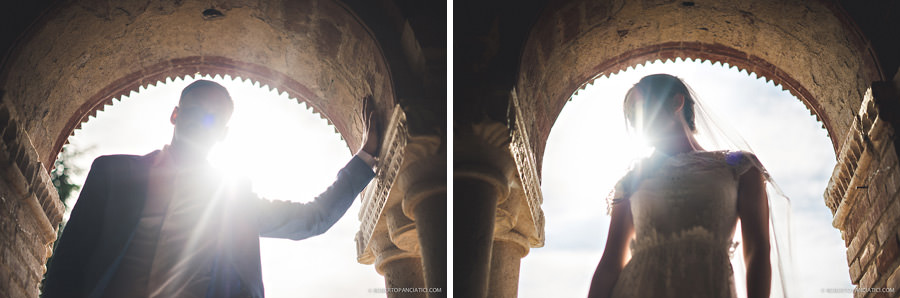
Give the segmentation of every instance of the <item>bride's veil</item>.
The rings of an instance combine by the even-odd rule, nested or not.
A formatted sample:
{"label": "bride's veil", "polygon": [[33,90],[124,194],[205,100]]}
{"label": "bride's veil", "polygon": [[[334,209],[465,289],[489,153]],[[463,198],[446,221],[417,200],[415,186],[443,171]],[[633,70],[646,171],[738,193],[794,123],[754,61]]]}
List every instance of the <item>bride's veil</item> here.
{"label": "bride's veil", "polygon": [[[796,284],[793,272],[790,236],[790,200],[781,190],[773,178],[761,164],[757,164],[765,177],[769,211],[770,242],[772,271],[771,297],[797,297],[792,286]],[[753,152],[750,146],[736,130],[716,116],[700,99],[683,79],[679,78],[686,87],[694,101],[694,118],[696,130],[694,136],[703,148],[708,151],[719,150],[741,150]],[[740,225],[735,232],[733,251],[731,262],[735,272],[735,279],[738,297],[746,297],[746,272],[743,260]],[[638,135],[637,131],[629,131],[633,135]],[[634,156],[635,161],[642,156]]]}

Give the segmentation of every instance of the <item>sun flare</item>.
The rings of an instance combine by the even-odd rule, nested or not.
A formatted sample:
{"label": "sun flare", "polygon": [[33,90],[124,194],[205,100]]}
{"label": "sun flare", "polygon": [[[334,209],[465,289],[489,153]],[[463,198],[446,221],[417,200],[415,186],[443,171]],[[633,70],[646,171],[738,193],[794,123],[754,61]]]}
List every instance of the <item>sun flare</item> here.
{"label": "sun flare", "polygon": [[[311,201],[334,181],[338,170],[352,157],[351,150],[324,118],[285,93],[245,80],[209,76],[184,79],[176,78],[140,90],[107,107],[94,118],[84,124],[70,140],[66,150],[92,149],[74,159],[75,164],[87,170],[95,156],[111,154],[146,154],[171,142],[173,128],[168,118],[176,105],[182,89],[196,79],[206,79],[218,82],[227,88],[235,103],[235,109],[230,121],[225,139],[213,148],[208,159],[213,166],[227,176],[251,179],[253,191],[263,199],[292,201],[301,203]],[[369,289],[383,287],[383,278],[374,270],[355,261],[356,248],[353,242],[359,223],[355,216],[359,211],[360,203],[354,203],[341,219],[325,234],[297,242],[281,239],[260,238],[261,257],[265,290],[268,297],[293,297],[296,293],[321,291],[334,288],[336,280],[353,280],[340,286],[348,291],[364,293]],[[73,181],[80,183],[84,181],[87,171],[73,176]],[[74,198],[67,205],[75,206]]]}

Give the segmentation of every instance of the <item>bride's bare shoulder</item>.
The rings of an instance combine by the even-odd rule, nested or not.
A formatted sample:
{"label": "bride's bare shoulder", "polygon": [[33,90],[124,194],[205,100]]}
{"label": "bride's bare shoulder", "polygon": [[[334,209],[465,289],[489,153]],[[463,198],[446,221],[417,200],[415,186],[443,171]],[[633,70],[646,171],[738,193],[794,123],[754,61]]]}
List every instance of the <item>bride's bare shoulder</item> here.
{"label": "bride's bare shoulder", "polygon": [[763,166],[756,155],[752,152],[744,150],[729,150],[724,153],[725,162],[731,166],[735,169],[736,174],[741,175],[749,169],[755,167],[761,170],[765,170]]}

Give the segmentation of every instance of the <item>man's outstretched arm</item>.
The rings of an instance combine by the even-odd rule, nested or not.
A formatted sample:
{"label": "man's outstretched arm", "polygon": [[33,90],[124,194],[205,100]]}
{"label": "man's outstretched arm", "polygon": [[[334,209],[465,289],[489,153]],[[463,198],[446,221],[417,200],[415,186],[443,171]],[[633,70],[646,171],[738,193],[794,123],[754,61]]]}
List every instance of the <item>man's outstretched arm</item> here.
{"label": "man's outstretched arm", "polygon": [[374,176],[372,169],[361,157],[355,156],[339,171],[336,181],[310,203],[299,203],[283,201],[258,200],[258,206],[259,226],[260,236],[300,240],[324,233],[342,217],[352,204],[355,198],[366,186]]}
{"label": "man's outstretched arm", "polygon": [[379,148],[378,123],[374,118],[374,104],[371,97],[366,97],[363,102],[363,119],[366,125],[363,135],[362,146],[355,156],[339,171],[335,182],[311,202],[305,204],[280,201],[259,200],[258,211],[260,236],[267,237],[285,238],[298,240],[321,234],[326,231],[340,219],[353,202],[355,197],[365,188],[374,176],[375,157]]}

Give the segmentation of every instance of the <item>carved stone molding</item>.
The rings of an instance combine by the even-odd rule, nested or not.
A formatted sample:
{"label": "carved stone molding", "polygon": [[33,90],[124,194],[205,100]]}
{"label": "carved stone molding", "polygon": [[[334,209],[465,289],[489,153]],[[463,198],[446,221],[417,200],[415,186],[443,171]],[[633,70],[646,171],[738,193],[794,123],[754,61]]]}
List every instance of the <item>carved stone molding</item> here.
{"label": "carved stone molding", "polygon": [[419,252],[418,232],[415,227],[415,216],[413,210],[421,200],[441,191],[446,191],[446,157],[442,150],[442,139],[437,135],[411,135],[408,129],[406,114],[398,104],[393,112],[378,159],[379,165],[374,181],[363,192],[360,215],[361,227],[356,236],[357,248],[357,258],[360,263],[369,264],[374,261],[370,241],[373,231],[383,224],[389,231],[390,237],[398,247],[413,252]]}
{"label": "carved stone molding", "polygon": [[496,216],[494,230],[495,236],[515,229],[521,216],[522,209],[528,210],[527,204],[524,200],[520,190],[511,189],[511,193],[505,201],[501,203],[499,203],[496,209]]}
{"label": "carved stone molding", "polygon": [[361,222],[360,229],[356,236],[357,248],[357,258],[360,263],[371,264],[374,260],[374,256],[369,248],[370,240],[383,212],[385,206],[391,193],[391,188],[398,176],[403,160],[409,136],[406,115],[398,104],[393,110],[378,158],[379,164],[374,180],[363,192],[359,218]]}
{"label": "carved stone molding", "polygon": [[511,134],[511,141],[509,144],[509,149],[513,156],[516,166],[519,181],[531,214],[531,217],[534,224],[534,236],[529,240],[532,247],[543,247],[545,238],[545,221],[543,212],[541,206],[543,199],[540,184],[540,177],[537,169],[536,160],[524,119],[531,116],[530,110],[520,105],[516,91],[513,89],[510,93],[510,105],[511,115],[510,124],[512,125]]}

